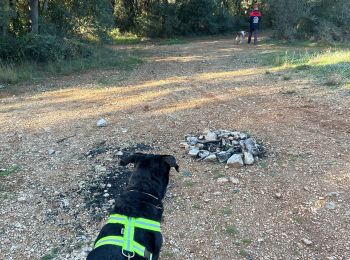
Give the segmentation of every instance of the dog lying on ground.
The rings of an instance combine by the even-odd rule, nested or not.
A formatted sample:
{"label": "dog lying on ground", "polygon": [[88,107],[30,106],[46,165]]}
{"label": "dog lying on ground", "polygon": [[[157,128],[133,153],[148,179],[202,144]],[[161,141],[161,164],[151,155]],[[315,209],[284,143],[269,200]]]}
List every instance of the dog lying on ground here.
{"label": "dog lying on ground", "polygon": [[167,186],[169,182],[169,173],[172,166],[178,171],[179,168],[174,157],[169,155],[159,155],[136,153],[120,160],[120,165],[125,166],[133,162],[135,166],[135,170],[131,175],[127,187],[123,192],[116,200],[114,209],[107,223],[100,232],[95,242],[94,248],[87,257],[87,260],[99,260],[140,259],[155,260],[159,258],[160,251],[162,244],[162,236],[160,232],[160,223],[163,212],[163,207],[162,200],[166,193]]}
{"label": "dog lying on ground", "polygon": [[236,43],[239,44],[243,44],[245,40],[245,35],[246,35],[245,31],[238,31],[236,34]]}

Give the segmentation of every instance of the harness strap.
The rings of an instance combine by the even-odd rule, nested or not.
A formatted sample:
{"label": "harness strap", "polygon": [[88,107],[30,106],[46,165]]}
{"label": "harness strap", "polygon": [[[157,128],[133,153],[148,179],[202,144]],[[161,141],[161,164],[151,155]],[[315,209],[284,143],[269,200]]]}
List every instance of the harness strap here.
{"label": "harness strap", "polygon": [[133,218],[118,214],[113,214],[109,217],[108,224],[120,224],[124,225],[124,232],[123,236],[107,236],[100,239],[95,243],[94,249],[104,245],[113,245],[122,247],[123,256],[125,250],[134,254],[131,257],[129,254],[129,258],[133,257],[135,253],[144,258],[151,260],[153,255],[142,245],[134,240],[134,234],[135,228],[139,228],[156,232],[160,232],[161,231],[159,222],[143,218]]}

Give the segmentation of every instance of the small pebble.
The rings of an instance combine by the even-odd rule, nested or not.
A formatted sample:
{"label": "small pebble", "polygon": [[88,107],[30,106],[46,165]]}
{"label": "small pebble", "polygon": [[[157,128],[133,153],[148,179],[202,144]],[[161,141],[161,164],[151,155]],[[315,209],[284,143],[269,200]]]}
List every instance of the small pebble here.
{"label": "small pebble", "polygon": [[336,208],[336,204],[334,202],[330,202],[326,204],[326,208],[329,209],[333,210],[334,209]]}
{"label": "small pebble", "polygon": [[97,123],[97,126],[100,127],[106,127],[107,125],[107,120],[103,118],[100,118]]}
{"label": "small pebble", "polygon": [[27,198],[23,196],[20,197],[16,200],[19,202],[25,202]]}
{"label": "small pebble", "polygon": [[239,179],[232,177],[230,177],[230,181],[234,184],[239,184],[240,183]]}
{"label": "small pebble", "polygon": [[278,192],[279,193],[275,193],[275,197],[277,198],[281,198],[282,196],[282,194]]}
{"label": "small pebble", "polygon": [[223,177],[222,178],[218,178],[217,181],[217,183],[224,183],[228,182],[228,179]]}
{"label": "small pebble", "polygon": [[305,245],[310,246],[313,242],[311,240],[304,238],[303,237],[302,241]]}

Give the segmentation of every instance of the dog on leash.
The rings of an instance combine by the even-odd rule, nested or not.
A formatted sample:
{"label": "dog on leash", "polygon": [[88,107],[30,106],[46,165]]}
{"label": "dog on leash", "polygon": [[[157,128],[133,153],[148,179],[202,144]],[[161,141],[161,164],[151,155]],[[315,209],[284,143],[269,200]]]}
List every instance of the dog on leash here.
{"label": "dog on leash", "polygon": [[125,166],[130,163],[134,163],[135,169],[131,175],[127,187],[116,200],[114,209],[109,218],[108,222],[101,230],[94,244],[94,248],[87,257],[87,260],[119,260],[130,259],[137,260],[142,259],[151,260],[155,260],[159,258],[160,251],[162,244],[162,236],[160,232],[160,224],[163,212],[163,207],[162,200],[165,196],[167,187],[169,182],[169,173],[172,166],[178,171],[179,167],[174,157],[169,155],[160,155],[136,153],[121,159],[120,165]]}
{"label": "dog on leash", "polygon": [[243,44],[245,40],[245,38],[246,32],[244,31],[238,31],[236,34],[236,43],[239,44]]}

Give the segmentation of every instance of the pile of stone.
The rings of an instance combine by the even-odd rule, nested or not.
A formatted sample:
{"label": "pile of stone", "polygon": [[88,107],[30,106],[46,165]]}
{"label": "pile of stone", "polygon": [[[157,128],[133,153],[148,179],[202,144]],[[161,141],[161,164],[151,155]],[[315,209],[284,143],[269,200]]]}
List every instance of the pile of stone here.
{"label": "pile of stone", "polygon": [[247,134],[242,132],[219,129],[221,130],[212,131],[208,130],[199,135],[185,135],[185,141],[180,143],[180,146],[186,149],[189,155],[199,160],[208,161],[218,161],[222,163],[226,163],[228,167],[241,167],[245,165],[252,165],[256,160],[264,154],[264,149],[261,143],[258,142]]}

